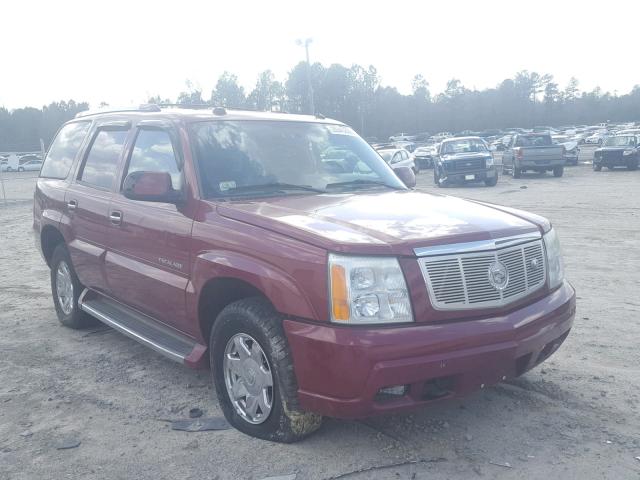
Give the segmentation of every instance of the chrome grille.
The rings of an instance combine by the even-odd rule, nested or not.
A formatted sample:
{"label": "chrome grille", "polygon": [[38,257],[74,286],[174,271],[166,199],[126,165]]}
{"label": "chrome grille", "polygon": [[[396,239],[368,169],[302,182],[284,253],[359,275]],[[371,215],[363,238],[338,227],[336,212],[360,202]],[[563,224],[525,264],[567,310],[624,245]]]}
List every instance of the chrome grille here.
{"label": "chrome grille", "polygon": [[[428,289],[432,305],[438,310],[450,310],[476,308],[488,308],[504,306],[525,296],[542,287],[546,279],[546,260],[542,240],[536,240],[517,245],[484,251],[422,257],[418,260]],[[490,282],[489,266],[499,261],[508,271],[508,282],[501,291]]]}

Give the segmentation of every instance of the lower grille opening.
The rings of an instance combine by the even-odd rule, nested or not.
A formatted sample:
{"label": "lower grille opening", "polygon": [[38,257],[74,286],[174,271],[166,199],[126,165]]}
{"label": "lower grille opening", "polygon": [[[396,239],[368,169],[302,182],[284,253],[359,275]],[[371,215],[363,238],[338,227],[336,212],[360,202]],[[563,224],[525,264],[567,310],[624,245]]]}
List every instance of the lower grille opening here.
{"label": "lower grille opening", "polygon": [[424,383],[422,398],[424,400],[436,400],[453,394],[455,380],[453,376],[449,376],[447,377],[442,377],[430,380]]}
{"label": "lower grille opening", "polygon": [[532,353],[528,353],[516,359],[516,376],[519,376],[526,372],[529,365],[532,357]]}
{"label": "lower grille opening", "polygon": [[551,356],[551,355],[563,342],[566,338],[569,333],[568,331],[556,339],[546,345],[539,354],[536,360],[536,365],[544,361]]}

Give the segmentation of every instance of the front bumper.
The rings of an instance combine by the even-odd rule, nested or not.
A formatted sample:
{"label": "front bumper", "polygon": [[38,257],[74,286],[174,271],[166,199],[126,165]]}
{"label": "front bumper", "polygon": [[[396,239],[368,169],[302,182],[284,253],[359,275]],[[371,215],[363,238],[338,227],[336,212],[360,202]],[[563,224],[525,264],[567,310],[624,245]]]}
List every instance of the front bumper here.
{"label": "front bumper", "polygon": [[600,157],[594,157],[593,164],[603,166],[608,168],[619,167],[627,166],[637,161],[637,157],[631,155],[626,156],[620,156],[604,158]]}
{"label": "front bumper", "polygon": [[[474,170],[456,171],[448,171],[445,167],[441,178],[445,181],[453,183],[460,183],[470,181],[483,181],[497,177],[497,170],[495,166],[492,166],[488,168]],[[473,178],[469,178],[472,174]]]}
{"label": "front bumper", "polygon": [[[329,416],[343,418],[360,418],[378,414],[400,411],[465,394],[522,374],[550,356],[566,338],[572,325],[575,313],[575,291],[566,281],[562,286],[544,298],[525,307],[499,317],[462,322],[374,328],[340,327],[285,320],[284,327],[292,352],[299,389],[298,393],[302,408]],[[406,384],[409,390],[402,396],[390,400],[377,397],[380,388]],[[430,392],[436,383],[441,393],[434,399]]]}

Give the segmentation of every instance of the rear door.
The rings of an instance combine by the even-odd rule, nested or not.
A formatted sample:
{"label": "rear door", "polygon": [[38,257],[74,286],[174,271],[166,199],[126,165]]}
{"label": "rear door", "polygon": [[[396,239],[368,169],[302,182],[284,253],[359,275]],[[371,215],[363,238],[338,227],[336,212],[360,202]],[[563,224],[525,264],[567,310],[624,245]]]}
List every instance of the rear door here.
{"label": "rear door", "polygon": [[106,261],[106,273],[110,289],[114,298],[170,326],[185,331],[185,297],[190,271],[189,243],[193,220],[178,206],[168,203],[131,200],[122,195],[121,187],[126,175],[135,171],[167,172],[171,175],[173,189],[183,191],[183,161],[177,134],[171,124],[158,121],[148,121],[138,124],[117,191],[113,197],[109,209],[109,215],[112,220],[108,226],[108,251]]}
{"label": "rear door", "polygon": [[108,213],[119,166],[122,158],[130,127],[129,122],[110,122],[98,125],[93,133],[91,141],[77,172],[75,180],[66,191],[65,200],[69,221],[68,229],[71,238],[68,245],[73,264],[80,281],[87,287],[103,292],[108,293],[104,265],[106,250],[106,236],[109,223]]}

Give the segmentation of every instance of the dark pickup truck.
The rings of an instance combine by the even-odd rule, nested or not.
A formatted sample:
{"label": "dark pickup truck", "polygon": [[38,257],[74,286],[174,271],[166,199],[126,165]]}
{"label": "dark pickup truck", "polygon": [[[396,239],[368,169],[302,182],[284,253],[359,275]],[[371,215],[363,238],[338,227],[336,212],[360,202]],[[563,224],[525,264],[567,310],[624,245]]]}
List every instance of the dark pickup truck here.
{"label": "dark pickup truck", "polygon": [[438,149],[434,164],[434,182],[439,188],[453,183],[484,182],[486,186],[496,186],[498,179],[498,175],[493,156],[486,143],[479,137],[457,137],[443,140]]}
{"label": "dark pickup truck", "polygon": [[323,416],[355,418],[410,409],[477,390],[520,375],[547,359],[569,335],[575,312],[575,291],[565,279],[557,231],[543,217],[506,207],[413,191],[415,177],[408,167],[393,169],[363,140],[343,123],[320,117],[243,111],[167,109],[151,105],[128,111],[85,113],[62,126],[48,152],[35,191],[33,223],[37,245],[50,268],[53,302],[61,324],[81,329],[97,319],[168,357],[191,367],[209,367],[222,411],[230,423],[243,432],[267,440],[294,442],[318,429]]}

